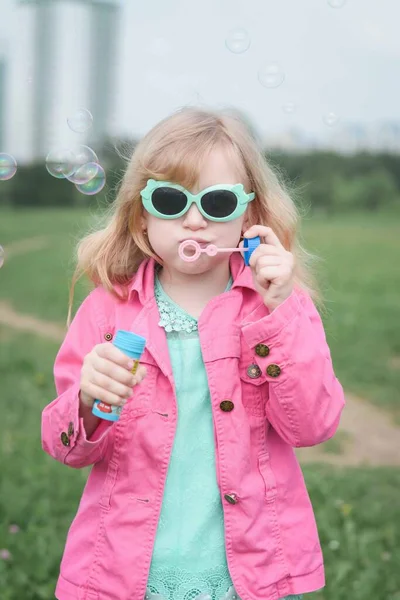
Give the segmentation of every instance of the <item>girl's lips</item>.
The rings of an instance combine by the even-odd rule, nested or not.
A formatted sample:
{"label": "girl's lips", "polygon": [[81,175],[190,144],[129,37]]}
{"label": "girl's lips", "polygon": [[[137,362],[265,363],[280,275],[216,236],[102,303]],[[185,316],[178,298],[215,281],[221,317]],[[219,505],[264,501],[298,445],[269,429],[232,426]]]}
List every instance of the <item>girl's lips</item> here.
{"label": "girl's lips", "polygon": [[204,247],[208,246],[211,242],[199,239],[193,238],[188,238],[184,240],[182,240],[178,243],[180,243],[188,241],[193,241],[200,245],[200,247],[204,248]]}

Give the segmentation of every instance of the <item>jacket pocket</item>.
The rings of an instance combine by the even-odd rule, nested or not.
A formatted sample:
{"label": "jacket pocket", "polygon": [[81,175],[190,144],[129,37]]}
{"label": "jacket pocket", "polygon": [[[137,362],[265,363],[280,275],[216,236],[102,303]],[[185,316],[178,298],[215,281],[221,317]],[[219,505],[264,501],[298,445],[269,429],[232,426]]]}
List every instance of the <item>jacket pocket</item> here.
{"label": "jacket pocket", "polygon": [[247,371],[249,367],[246,368],[240,367],[239,372],[241,383],[241,392],[243,405],[247,413],[256,416],[265,418],[265,405],[268,395],[268,383],[260,379],[254,379],[250,378]]}
{"label": "jacket pocket", "polygon": [[156,383],[160,373],[160,370],[152,357],[146,348],[140,360],[140,365],[146,368],[146,375],[142,382],[133,388],[133,392],[122,412],[123,418],[129,420],[136,419],[150,413],[153,407],[155,396]]}
{"label": "jacket pocket", "polygon": [[264,452],[258,457],[259,470],[264,482],[265,488],[265,497],[268,502],[271,502],[275,500],[277,491],[276,481],[270,462],[270,457],[268,452]]}
{"label": "jacket pocket", "polygon": [[105,480],[101,491],[101,495],[99,503],[102,507],[108,510],[110,509],[111,498],[112,494],[116,481],[118,470],[118,466],[115,462],[111,460],[109,464]]}

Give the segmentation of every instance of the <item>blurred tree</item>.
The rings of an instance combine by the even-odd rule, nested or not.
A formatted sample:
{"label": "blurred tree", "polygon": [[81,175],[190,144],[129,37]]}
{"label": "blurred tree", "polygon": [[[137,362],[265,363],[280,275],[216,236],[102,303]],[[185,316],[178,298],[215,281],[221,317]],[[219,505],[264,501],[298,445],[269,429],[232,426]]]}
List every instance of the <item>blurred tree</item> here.
{"label": "blurred tree", "polygon": [[[327,152],[291,153],[269,151],[266,155],[268,160],[288,185],[289,191],[293,190],[296,203],[310,212],[317,211],[328,213],[353,210],[380,210],[394,205],[397,197],[400,201],[400,156],[385,154],[360,153],[350,156]],[[135,139],[106,139],[95,150],[106,173],[107,180],[104,189],[95,196],[85,196],[78,192],[72,183],[51,177],[43,164],[37,164],[19,167],[15,176],[10,181],[0,181],[0,205],[25,206],[87,206],[112,202],[116,195],[127,164],[137,143]]]}

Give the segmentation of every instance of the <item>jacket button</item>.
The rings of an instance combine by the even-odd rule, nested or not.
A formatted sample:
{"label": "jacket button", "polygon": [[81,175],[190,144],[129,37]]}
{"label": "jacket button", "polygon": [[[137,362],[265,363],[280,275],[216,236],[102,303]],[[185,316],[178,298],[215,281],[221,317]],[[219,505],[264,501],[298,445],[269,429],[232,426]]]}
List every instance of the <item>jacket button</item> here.
{"label": "jacket button", "polygon": [[220,409],[224,412],[231,412],[234,408],[234,403],[230,400],[225,400],[220,403]]}
{"label": "jacket button", "polygon": [[270,350],[268,346],[260,343],[255,347],[255,351],[257,355],[261,357],[265,357],[269,355]]}
{"label": "jacket button", "polygon": [[262,372],[261,371],[261,370],[257,364],[251,364],[247,369],[247,374],[250,378],[255,379],[260,377]]}
{"label": "jacket button", "polygon": [[107,341],[111,341],[113,339],[113,335],[111,333],[107,333],[104,335],[104,339]]}
{"label": "jacket button", "polygon": [[267,367],[266,371],[269,376],[273,377],[277,377],[279,376],[281,372],[281,368],[277,365],[275,364],[271,364]]}
{"label": "jacket button", "polygon": [[73,422],[70,422],[68,428],[68,437],[72,437],[74,433],[74,426]]}
{"label": "jacket button", "polygon": [[69,446],[70,444],[69,438],[66,432],[62,432],[60,438],[61,436],[61,441],[64,446]]}
{"label": "jacket button", "polygon": [[224,497],[227,502],[234,505],[235,504],[237,504],[238,500],[237,501],[237,496],[234,494],[225,494]]}

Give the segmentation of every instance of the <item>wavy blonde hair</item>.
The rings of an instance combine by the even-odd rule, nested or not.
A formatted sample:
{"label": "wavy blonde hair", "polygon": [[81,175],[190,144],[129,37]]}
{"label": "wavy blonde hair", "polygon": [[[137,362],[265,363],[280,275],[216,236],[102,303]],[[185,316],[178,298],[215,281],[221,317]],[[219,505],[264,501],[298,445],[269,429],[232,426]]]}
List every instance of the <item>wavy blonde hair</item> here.
{"label": "wavy blonde hair", "polygon": [[[68,324],[70,324],[75,283],[85,274],[94,285],[101,285],[124,301],[128,295],[126,286],[144,259],[152,256],[160,263],[141,227],[142,206],[140,193],[149,178],[176,182],[190,189],[198,178],[202,161],[216,145],[223,145],[236,161],[240,159],[244,184],[247,190],[255,192],[256,198],[248,207],[249,225],[262,224],[272,228],[285,248],[293,253],[295,258],[295,285],[307,290],[314,302],[322,303],[322,296],[311,265],[317,258],[305,250],[299,240],[300,212],[279,175],[268,163],[247,120],[236,111],[226,110],[213,111],[201,108],[185,107],[169,116],[156,125],[137,145],[128,161],[124,175],[115,199],[104,216],[103,226],[85,236],[77,245],[77,263],[70,290]],[[113,287],[119,283],[120,293]]]}

